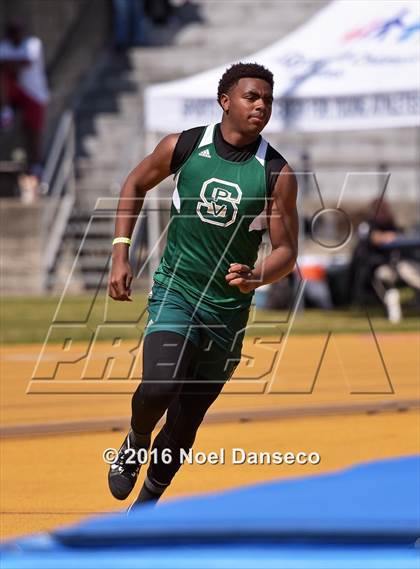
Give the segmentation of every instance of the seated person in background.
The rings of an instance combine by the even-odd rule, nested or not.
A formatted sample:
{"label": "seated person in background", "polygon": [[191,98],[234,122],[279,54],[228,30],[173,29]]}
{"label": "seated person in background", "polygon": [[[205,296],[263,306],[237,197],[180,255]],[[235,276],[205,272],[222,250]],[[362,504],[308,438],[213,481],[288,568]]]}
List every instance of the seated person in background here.
{"label": "seated person in background", "polygon": [[375,199],[370,206],[368,219],[360,224],[358,229],[359,241],[353,254],[351,269],[353,300],[360,303],[364,288],[370,283],[384,304],[387,312],[388,319],[393,323],[399,322],[402,316],[401,312],[400,297],[397,285],[402,283],[420,292],[420,264],[413,259],[403,258],[398,248],[392,249],[385,246],[395,241],[403,232],[397,225],[389,203],[383,199]]}
{"label": "seated person in background", "polygon": [[29,173],[40,179],[42,171],[41,163],[42,157],[42,135],[46,106],[49,99],[49,94],[44,67],[42,41],[36,37],[25,37],[22,24],[17,21],[6,23],[5,32],[5,38],[0,41],[0,95],[1,117],[0,127],[7,128],[13,121],[13,108],[20,108],[23,114],[23,124],[25,131],[27,144]]}

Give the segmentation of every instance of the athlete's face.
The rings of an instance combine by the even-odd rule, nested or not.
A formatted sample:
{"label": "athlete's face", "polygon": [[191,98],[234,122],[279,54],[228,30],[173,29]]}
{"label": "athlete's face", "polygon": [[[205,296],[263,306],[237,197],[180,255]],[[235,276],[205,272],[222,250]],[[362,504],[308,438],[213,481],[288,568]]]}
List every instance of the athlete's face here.
{"label": "athlete's face", "polygon": [[257,136],[264,128],[268,122],[271,115],[273,98],[272,89],[269,83],[264,80],[255,78],[242,78],[230,89],[228,94],[222,95],[221,102],[223,108],[229,118],[229,121],[241,132],[245,134]]}

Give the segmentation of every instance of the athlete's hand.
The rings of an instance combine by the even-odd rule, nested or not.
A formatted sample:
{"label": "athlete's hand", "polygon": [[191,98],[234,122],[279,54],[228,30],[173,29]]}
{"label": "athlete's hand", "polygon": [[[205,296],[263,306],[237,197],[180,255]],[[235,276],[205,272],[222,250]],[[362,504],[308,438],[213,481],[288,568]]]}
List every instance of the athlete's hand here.
{"label": "athlete's hand", "polygon": [[253,274],[251,269],[249,266],[238,263],[232,263],[229,268],[228,273],[225,278],[230,286],[237,286],[242,293],[248,293],[252,291],[256,288],[257,284],[253,278]]}
{"label": "athlete's hand", "polygon": [[131,284],[133,276],[131,266],[127,259],[114,258],[112,262],[112,267],[108,283],[108,295],[115,300],[122,301],[132,301],[131,294]]}

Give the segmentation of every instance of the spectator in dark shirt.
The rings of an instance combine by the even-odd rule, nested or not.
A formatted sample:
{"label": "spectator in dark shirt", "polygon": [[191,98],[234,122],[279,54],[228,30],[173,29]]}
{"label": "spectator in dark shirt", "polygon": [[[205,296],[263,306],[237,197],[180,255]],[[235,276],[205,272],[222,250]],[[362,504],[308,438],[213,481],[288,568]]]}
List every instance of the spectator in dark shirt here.
{"label": "spectator in dark shirt", "polygon": [[352,287],[355,301],[360,303],[366,286],[371,285],[385,306],[388,318],[393,323],[398,323],[402,316],[398,285],[406,285],[417,291],[420,291],[420,264],[413,259],[403,258],[397,247],[394,249],[386,246],[394,242],[403,234],[403,230],[397,226],[390,204],[385,199],[376,199],[371,204],[367,220],[361,223],[358,229],[359,241],[354,252],[351,265]]}

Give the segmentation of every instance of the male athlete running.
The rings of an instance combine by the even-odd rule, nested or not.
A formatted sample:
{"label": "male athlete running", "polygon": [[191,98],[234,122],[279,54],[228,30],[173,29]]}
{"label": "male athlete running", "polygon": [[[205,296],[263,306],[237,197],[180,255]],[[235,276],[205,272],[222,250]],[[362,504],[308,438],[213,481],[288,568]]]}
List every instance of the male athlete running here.
{"label": "male athlete running", "polygon": [[[273,74],[261,65],[238,63],[226,70],[218,85],[218,101],[223,110],[221,123],[165,136],[157,146],[128,176],[122,188],[116,223],[112,268],[109,283],[109,295],[115,300],[130,301],[132,273],[128,258],[129,240],[145,194],[170,174],[176,174],[167,244],[159,266],[154,275],[154,284],[148,303],[148,316],[143,348],[143,378],[132,398],[131,427],[109,472],[109,487],[114,497],[123,501],[130,493],[136,482],[140,466],[133,451],[150,448],[152,432],[160,418],[167,412],[165,424],[154,439],[152,457],[143,486],[134,505],[158,500],[180,467],[180,449],[190,449],[207,410],[216,399],[240,360],[243,337],[254,290],[259,286],[277,281],[292,271],[296,261],[298,223],[296,207],[297,184],[295,176],[285,159],[259,135],[270,119],[273,96]],[[262,236],[267,227],[273,250],[262,262],[254,266]]]}

